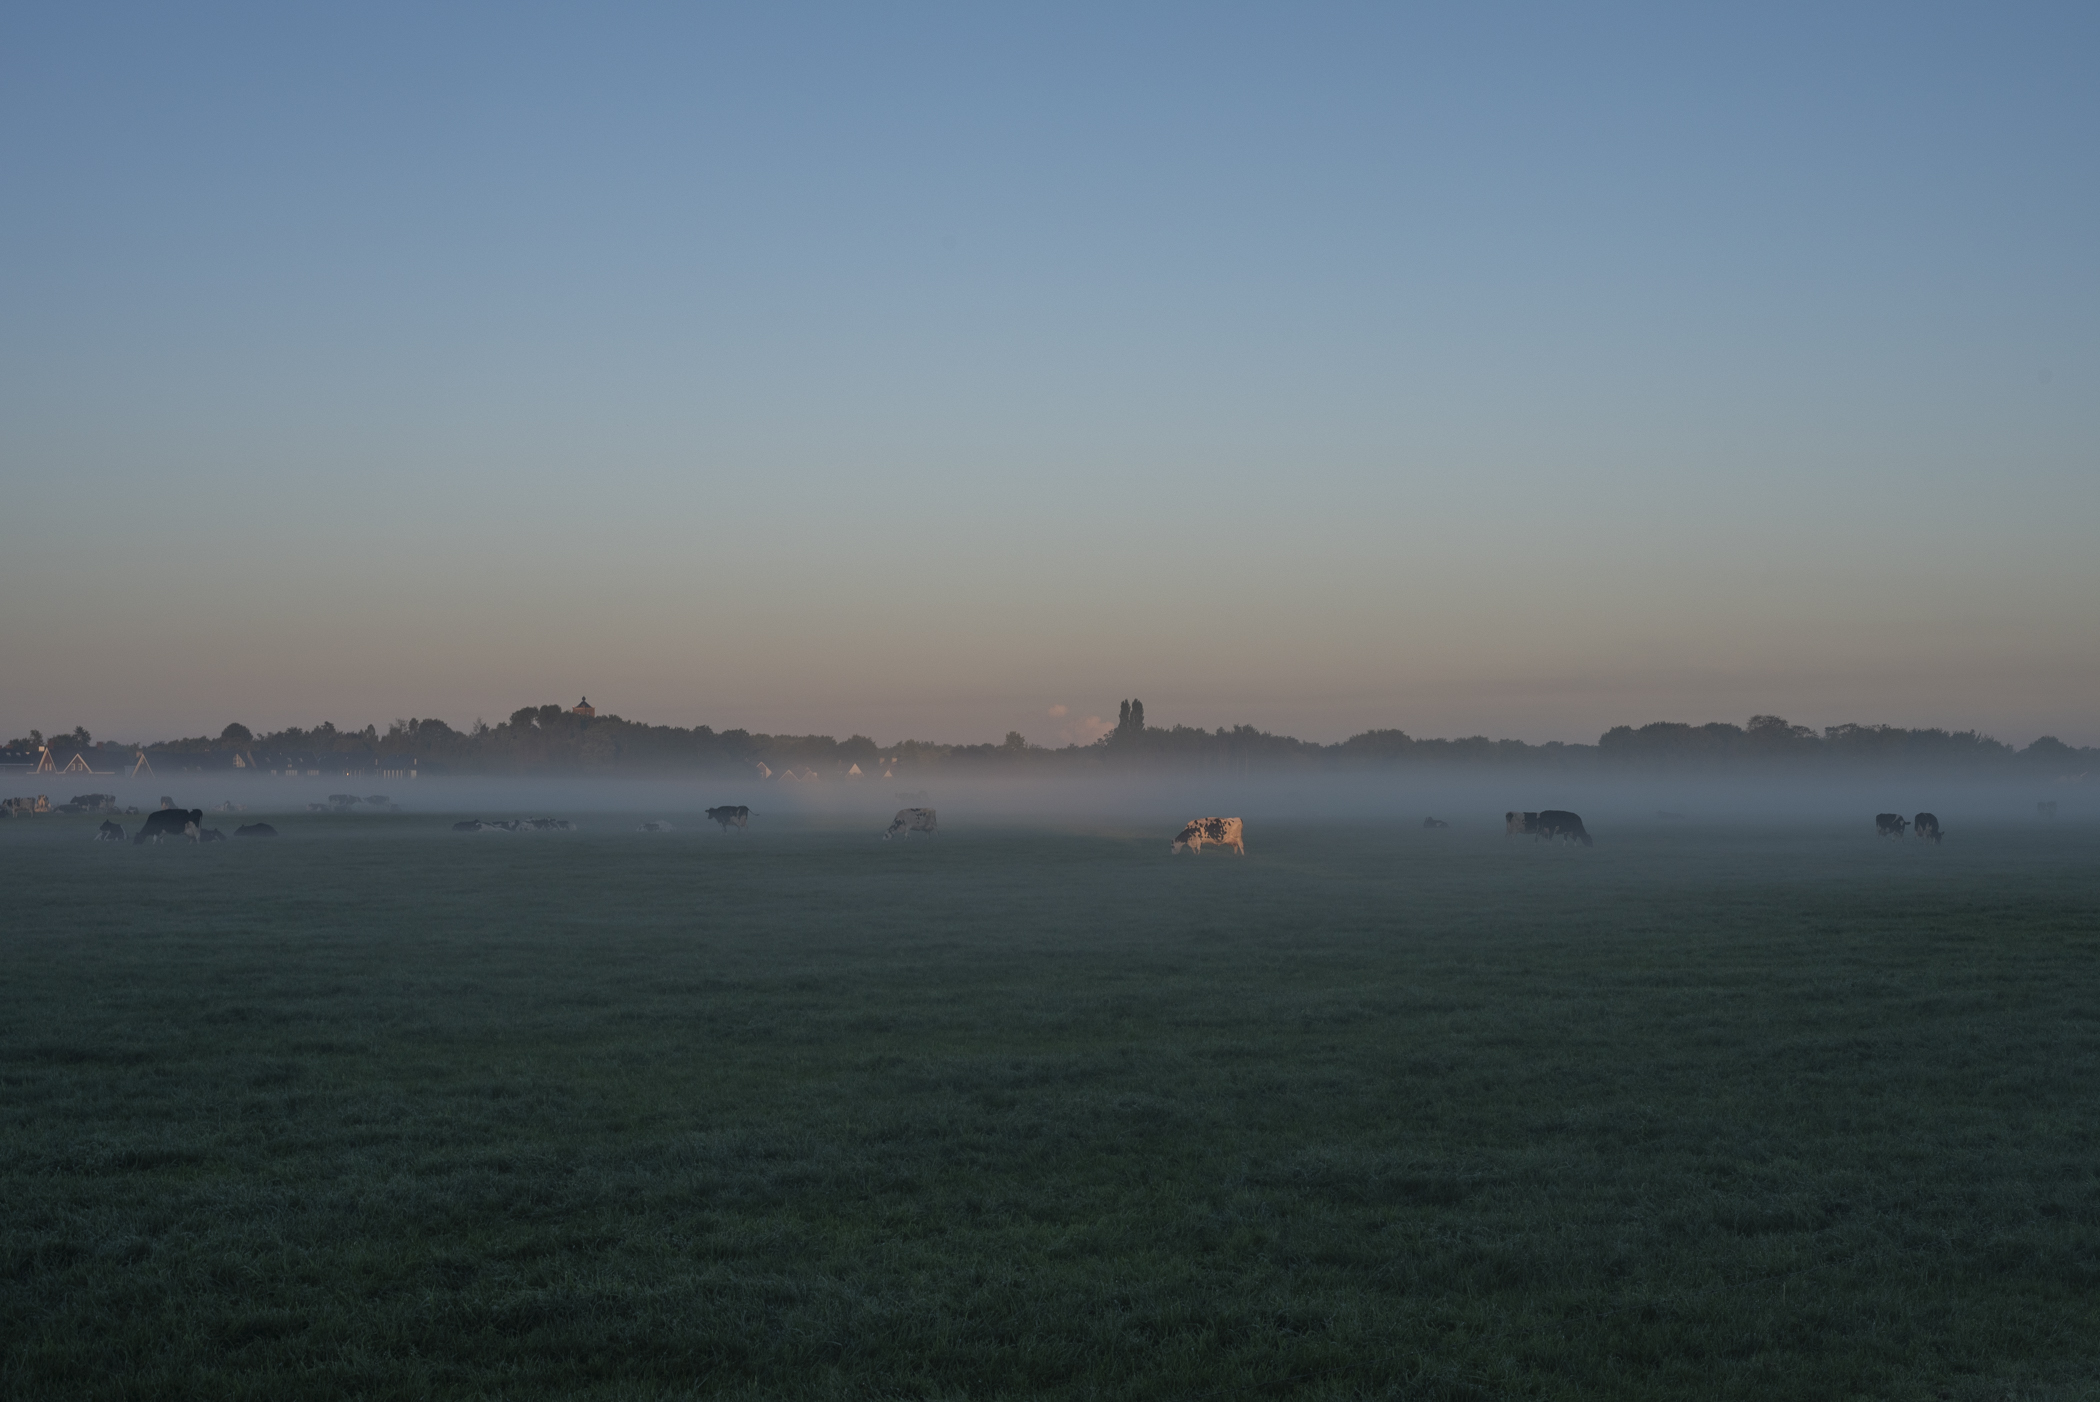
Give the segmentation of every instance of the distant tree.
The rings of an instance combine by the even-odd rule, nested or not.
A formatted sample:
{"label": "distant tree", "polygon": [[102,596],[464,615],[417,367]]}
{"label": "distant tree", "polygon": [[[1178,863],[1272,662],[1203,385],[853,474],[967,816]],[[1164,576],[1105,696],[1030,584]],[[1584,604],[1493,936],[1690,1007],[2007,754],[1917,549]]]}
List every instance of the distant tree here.
{"label": "distant tree", "polygon": [[1006,735],[1002,748],[1008,751],[1017,753],[1027,751],[1028,743],[1023,735],[1017,731],[1010,730]]}
{"label": "distant tree", "polygon": [[72,745],[83,750],[92,747],[93,742],[89,731],[83,726],[76,726],[70,736],[66,737]]}
{"label": "distant tree", "polygon": [[246,745],[252,743],[254,737],[248,727],[233,722],[225,727],[219,738],[222,743],[233,745]]}
{"label": "distant tree", "polygon": [[1402,757],[1414,748],[1416,743],[1406,732],[1396,729],[1379,729],[1364,732],[1348,738],[1338,748],[1344,755],[1384,760]]}
{"label": "distant tree", "polygon": [[1127,733],[1130,728],[1130,721],[1131,703],[1127,698],[1120,702],[1117,731]]}
{"label": "distant tree", "polygon": [[1752,717],[1745,728],[1745,732],[1752,741],[1767,743],[1786,743],[1812,740],[1816,738],[1814,730],[1805,726],[1791,725],[1785,718],[1772,715],[1758,715]]}

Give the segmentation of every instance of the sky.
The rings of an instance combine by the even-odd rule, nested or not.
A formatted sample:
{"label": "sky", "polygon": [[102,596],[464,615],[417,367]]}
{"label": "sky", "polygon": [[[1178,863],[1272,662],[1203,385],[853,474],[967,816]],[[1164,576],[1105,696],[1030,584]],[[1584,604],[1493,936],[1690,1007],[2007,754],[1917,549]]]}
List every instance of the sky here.
{"label": "sky", "polygon": [[0,728],[134,738],[436,715],[456,725],[579,696],[635,720],[896,739],[1084,741],[1132,695],[1154,724],[1249,725],[1329,741],[1369,728],[1573,741],[1653,719],[1887,723],[2100,741],[2100,11],[2091,6],[364,5],[8,6],[0,34]]}

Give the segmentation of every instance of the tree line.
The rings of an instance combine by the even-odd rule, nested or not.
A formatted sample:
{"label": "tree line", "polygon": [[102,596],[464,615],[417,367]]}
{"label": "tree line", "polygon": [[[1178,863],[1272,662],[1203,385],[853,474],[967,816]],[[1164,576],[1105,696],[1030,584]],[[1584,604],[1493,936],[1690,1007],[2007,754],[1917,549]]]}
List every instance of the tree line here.
{"label": "tree line", "polygon": [[[521,708],[496,725],[479,720],[461,730],[435,718],[396,719],[388,728],[340,729],[331,723],[258,734],[236,723],[217,734],[144,745],[147,754],[230,760],[235,753],[257,768],[273,768],[301,757],[355,755],[462,773],[520,773],[560,770],[631,772],[750,769],[762,764],[775,773],[845,774],[856,764],[866,776],[902,770],[1016,770],[1072,773],[1139,768],[1354,770],[1406,765],[1517,767],[1569,771],[1774,770],[1921,767],[2054,778],[2100,775],[2100,748],[2070,746],[2050,736],[2019,749],[1977,732],[1846,723],[1816,731],[1770,715],[1753,716],[1745,725],[1662,723],[1612,727],[1593,745],[1473,737],[1420,739],[1398,729],[1373,729],[1329,745],[1243,726],[1214,728],[1148,724],[1141,699],[1122,702],[1116,727],[1093,744],[1046,747],[1011,731],[1000,744],[961,745],[911,740],[881,746],[866,736],[791,735],[654,725],[609,714],[582,716],[557,704]],[[82,728],[50,742],[54,753],[90,747],[93,738]],[[34,732],[8,746],[12,756],[45,742]],[[99,751],[132,751],[103,742]]]}

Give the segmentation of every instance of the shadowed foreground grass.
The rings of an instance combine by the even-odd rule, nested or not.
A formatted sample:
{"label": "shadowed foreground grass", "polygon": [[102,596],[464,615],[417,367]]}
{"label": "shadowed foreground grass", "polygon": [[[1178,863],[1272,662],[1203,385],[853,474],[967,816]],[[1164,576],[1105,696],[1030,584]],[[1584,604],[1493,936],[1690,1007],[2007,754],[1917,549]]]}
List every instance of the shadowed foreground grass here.
{"label": "shadowed foreground grass", "polygon": [[2090,829],[1961,833],[1939,849],[1840,832],[1632,831],[1581,852],[1458,832],[1276,830],[1250,820],[1250,857],[1167,858],[1161,834],[997,831],[895,845],[822,829],[646,836],[611,818],[574,834],[456,837],[434,818],[288,819],[277,843],[107,849],[62,819],[0,828],[7,899],[0,1005],[0,1392],[10,1397],[763,1397],[2074,1398],[2100,1391],[2100,878]]}

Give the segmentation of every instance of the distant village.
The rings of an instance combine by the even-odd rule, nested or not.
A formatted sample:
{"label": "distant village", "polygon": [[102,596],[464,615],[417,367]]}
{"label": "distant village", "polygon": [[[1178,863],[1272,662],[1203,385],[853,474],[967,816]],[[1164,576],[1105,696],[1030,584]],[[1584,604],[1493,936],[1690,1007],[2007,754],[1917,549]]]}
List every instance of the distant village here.
{"label": "distant village", "polygon": [[785,735],[652,725],[601,712],[585,697],[572,706],[526,706],[493,726],[481,720],[462,730],[432,717],[346,731],[330,723],[258,735],[237,722],[210,736],[142,743],[97,742],[84,728],[47,738],[35,730],[0,747],[0,794],[30,788],[94,787],[95,779],[212,774],[230,777],[405,781],[441,774],[732,772],[784,784],[903,778],[937,771],[1066,774],[1158,767],[1204,770],[1348,771],[1425,765],[1623,773],[1711,770],[1797,772],[1902,767],[2081,784],[2100,773],[2100,748],[2072,746],[2046,736],[2018,748],[1977,732],[1851,724],[1813,730],[1770,715],[1699,725],[1666,722],[1614,727],[1590,745],[1486,738],[1419,739],[1397,729],[1371,730],[1328,745],[1243,726],[1216,729],[1148,723],[1142,700],[1123,701],[1115,725],[1093,743],[1044,747],[1013,731],[999,744],[958,745],[909,740],[882,747],[866,736]]}

